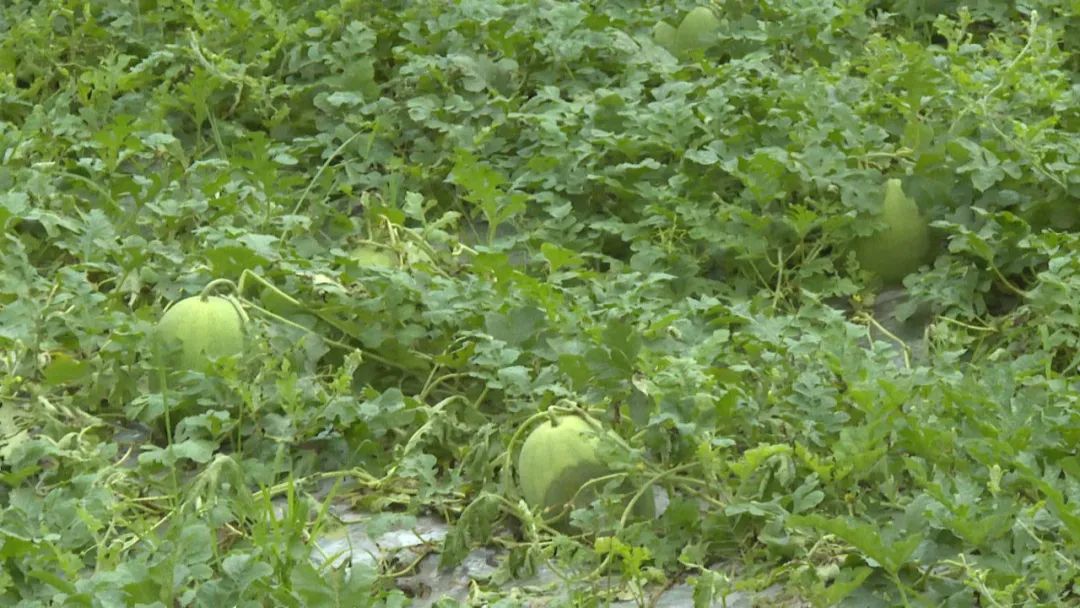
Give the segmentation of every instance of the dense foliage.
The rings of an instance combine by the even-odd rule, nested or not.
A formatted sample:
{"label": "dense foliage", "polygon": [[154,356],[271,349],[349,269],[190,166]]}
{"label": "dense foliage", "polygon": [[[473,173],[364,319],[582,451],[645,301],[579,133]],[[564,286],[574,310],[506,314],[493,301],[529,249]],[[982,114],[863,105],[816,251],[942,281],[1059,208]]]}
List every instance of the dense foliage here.
{"label": "dense foliage", "polygon": [[[687,578],[701,606],[728,589],[782,584],[789,595],[822,606],[1054,606],[1080,602],[1080,114],[1080,6],[1069,0],[728,0],[711,6],[719,20],[712,35],[674,53],[653,37],[658,21],[676,26],[697,3],[509,1],[6,0],[0,9],[0,600],[3,606],[399,606],[409,602],[394,580],[409,564],[333,570],[310,561],[311,540],[334,522],[327,507],[344,502],[394,523],[432,511],[455,525],[440,550],[447,565],[483,543],[507,550],[499,575],[474,588],[474,601],[502,605],[498,583],[550,560],[581,586],[578,606],[603,605],[608,591],[633,594]],[[586,409],[626,441],[607,492],[572,516],[579,533],[559,534],[529,511],[512,481],[513,441],[521,425],[549,407]],[[224,277],[249,312],[247,351],[151,388],[160,373],[148,341],[165,307]],[[898,179],[933,227],[930,261],[903,279],[907,297],[889,320],[874,303],[886,285],[859,266],[851,244],[882,229],[879,208],[888,179]],[[654,522],[623,519],[625,481],[662,487],[671,501]],[[925,317],[925,349],[900,343],[888,323]]]}

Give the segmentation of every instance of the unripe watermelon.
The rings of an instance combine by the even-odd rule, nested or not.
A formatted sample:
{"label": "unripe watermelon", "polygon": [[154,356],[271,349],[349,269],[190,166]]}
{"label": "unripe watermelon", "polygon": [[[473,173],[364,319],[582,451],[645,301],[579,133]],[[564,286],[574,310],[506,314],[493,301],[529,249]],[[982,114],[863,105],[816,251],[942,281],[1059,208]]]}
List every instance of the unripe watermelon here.
{"label": "unripe watermelon", "polygon": [[915,270],[924,262],[930,249],[930,237],[928,223],[920,214],[917,204],[903,192],[901,179],[887,180],[881,216],[886,226],[884,230],[856,241],[854,251],[861,267],[875,274],[888,284],[901,281],[906,275]]}
{"label": "unripe watermelon", "polygon": [[711,9],[704,7],[697,7],[688,12],[684,17],[677,29],[675,38],[676,46],[681,53],[701,48],[706,48],[715,42],[717,31],[720,26],[720,22]]}
{"label": "unripe watermelon", "polygon": [[658,45],[673,53],[676,47],[676,38],[677,28],[664,21],[657,22],[652,31],[653,40]]}
{"label": "unripe watermelon", "polygon": [[166,310],[156,327],[156,337],[163,345],[173,341],[180,342],[179,360],[169,361],[169,369],[184,369],[205,371],[210,357],[217,358],[241,353],[244,349],[246,315],[238,303],[232,298],[216,296],[195,296],[178,301]]}
{"label": "unripe watermelon", "polygon": [[[537,426],[523,442],[518,458],[518,476],[523,497],[532,508],[540,508],[545,516],[563,513],[555,522],[558,526],[566,521],[565,514],[574,508],[579,508],[590,504],[604,484],[599,482],[579,491],[589,481],[612,473],[612,469],[600,460],[599,449],[601,438],[589,423],[579,416],[569,415],[547,421]],[[654,506],[651,492],[646,492],[634,507],[634,513],[640,517],[651,518],[654,514]],[[576,494],[578,498],[568,507]]]}

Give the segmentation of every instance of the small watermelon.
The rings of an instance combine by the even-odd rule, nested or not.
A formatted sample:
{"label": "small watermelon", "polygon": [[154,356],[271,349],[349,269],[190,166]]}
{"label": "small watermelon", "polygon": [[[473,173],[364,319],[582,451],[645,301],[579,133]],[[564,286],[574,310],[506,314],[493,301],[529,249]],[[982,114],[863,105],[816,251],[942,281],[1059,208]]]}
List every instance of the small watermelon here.
{"label": "small watermelon", "polygon": [[193,370],[206,371],[210,358],[217,358],[242,353],[245,345],[245,324],[248,318],[237,301],[231,297],[211,296],[193,296],[176,302],[166,310],[156,326],[156,337],[163,345],[170,342],[180,342],[179,358],[168,362],[167,369],[176,370]]}
{"label": "small watermelon", "polygon": [[676,35],[677,31],[676,27],[664,21],[659,21],[653,28],[652,33],[653,39],[656,44],[664,48],[670,52],[674,52],[676,48]]}
{"label": "small watermelon", "polygon": [[677,29],[675,39],[677,49],[681,52],[686,52],[711,46],[716,40],[716,35],[721,23],[712,10],[706,7],[697,7],[688,12],[684,17]]}
{"label": "small watermelon", "polygon": [[[561,515],[555,519],[555,525],[566,524],[568,511],[590,504],[603,483],[594,484],[578,493],[588,481],[610,474],[612,469],[600,460],[599,449],[601,438],[589,423],[579,416],[570,415],[555,418],[538,425],[523,442],[518,458],[518,478],[523,497],[531,507],[540,509],[545,516]],[[646,492],[635,506],[634,511],[638,517],[649,518],[654,516],[654,506],[651,492]]]}
{"label": "small watermelon", "polygon": [[925,261],[930,249],[930,236],[928,223],[921,214],[915,201],[904,194],[901,180],[894,178],[886,181],[884,198],[881,210],[881,218],[886,225],[885,229],[873,235],[857,240],[854,246],[855,253],[861,267],[875,274],[885,283],[898,283],[907,275],[915,270]]}

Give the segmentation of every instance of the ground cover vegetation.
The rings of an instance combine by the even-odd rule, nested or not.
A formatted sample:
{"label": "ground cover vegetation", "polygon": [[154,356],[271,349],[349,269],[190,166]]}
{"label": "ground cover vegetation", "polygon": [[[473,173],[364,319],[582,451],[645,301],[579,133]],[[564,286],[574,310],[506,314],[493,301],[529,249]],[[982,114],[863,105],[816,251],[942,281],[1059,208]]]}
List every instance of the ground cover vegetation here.
{"label": "ground cover vegetation", "polygon": [[[412,599],[394,584],[411,564],[335,567],[311,561],[312,539],[337,525],[330,506],[342,503],[374,515],[372,526],[404,525],[423,512],[445,517],[453,529],[437,550],[448,567],[482,544],[506,551],[495,576],[474,586],[470,603],[513,607],[529,600],[503,593],[501,585],[546,563],[565,575],[573,606],[599,606],[627,597],[647,606],[656,589],[687,580],[700,607],[731,590],[781,585],[788,596],[819,606],[1062,606],[1080,603],[1080,204],[1080,7],[1075,0],[730,0],[714,3],[502,1],[6,0],[0,17],[0,606],[406,606]],[[532,432],[559,420],[593,432],[562,454],[600,461],[586,485],[558,522],[536,504],[566,493],[517,458]],[[875,312],[876,296],[901,287],[906,295],[895,316],[927,318],[922,350],[900,341]],[[635,502],[655,489],[668,499],[655,516]],[[550,431],[532,444],[541,456],[569,440]]]}

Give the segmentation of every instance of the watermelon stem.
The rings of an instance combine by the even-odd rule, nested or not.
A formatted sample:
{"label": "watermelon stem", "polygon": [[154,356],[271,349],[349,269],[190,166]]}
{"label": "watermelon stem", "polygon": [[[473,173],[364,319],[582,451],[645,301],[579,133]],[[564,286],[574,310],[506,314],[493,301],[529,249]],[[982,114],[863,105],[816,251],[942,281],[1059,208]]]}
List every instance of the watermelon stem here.
{"label": "watermelon stem", "polygon": [[[302,325],[268,310],[250,301],[245,299],[244,302],[253,309],[263,315],[287,326],[310,333],[316,333],[309,328]],[[333,339],[320,336],[327,344],[349,351],[356,350],[353,346],[344,343]]]}
{"label": "watermelon stem", "polygon": [[200,300],[204,302],[211,296],[216,288],[222,285],[228,285],[230,288],[233,294],[239,294],[237,284],[232,281],[231,279],[219,278],[209,282],[201,291],[199,295]]}
{"label": "watermelon stem", "polygon": [[[265,309],[245,299],[246,303],[257,311],[276,321],[306,332],[318,335],[328,344],[350,351],[357,351],[367,358],[393,368],[408,372],[413,371],[409,368],[398,363],[362,349],[322,336],[310,328],[301,325]],[[323,321],[346,334],[350,333],[341,327],[341,323],[316,310],[312,309],[281,290],[264,278],[246,268],[241,274],[237,288],[237,294],[242,297],[245,290],[245,280],[249,278],[280,297],[290,304],[314,315]]]}
{"label": "watermelon stem", "polygon": [[894,341],[900,347],[904,362],[905,369],[911,369],[911,348],[902,340],[883,326],[872,316],[866,313],[859,313],[854,319],[864,322],[869,326],[871,325],[875,328]]}
{"label": "watermelon stem", "polygon": [[252,497],[256,498],[264,494],[271,497],[288,490],[290,485],[298,486],[309,483],[330,479],[340,479],[346,477],[350,477],[365,487],[377,488],[380,481],[361,467],[353,467],[355,468],[321,472],[283,482],[252,492]]}
{"label": "watermelon stem", "polygon": [[243,296],[245,284],[245,280],[249,277],[264,287],[285,300],[291,305],[298,307],[313,313],[315,312],[306,307],[300,302],[288,294],[284,292],[267,280],[248,269],[244,269],[241,274],[238,285],[237,290],[238,295]]}
{"label": "watermelon stem", "polygon": [[[655,467],[651,467],[653,474],[628,501],[621,515],[617,532],[625,528],[639,501],[643,499],[646,493],[652,493],[652,487],[666,477],[672,477],[683,470],[696,466],[700,463],[688,463],[665,470],[656,471]],[[609,552],[598,566],[584,578],[590,580],[600,576],[609,567],[614,554]],[[722,509],[725,505],[710,498],[708,499]],[[609,475],[604,478],[598,478],[589,482],[597,481],[613,477]],[[656,500],[650,496],[649,500]],[[626,472],[621,475],[627,476]]]}
{"label": "watermelon stem", "polygon": [[548,419],[552,426],[555,427],[559,425],[559,418],[556,414],[554,408],[550,408],[545,411],[548,415]]}
{"label": "watermelon stem", "polygon": [[444,409],[450,404],[456,401],[467,401],[463,395],[455,394],[430,407],[428,411],[428,418],[410,437],[407,441],[401,453],[397,458],[394,464],[378,483],[382,484],[392,478],[396,473],[400,464],[415,448],[418,443],[434,426],[435,421],[439,419]]}
{"label": "watermelon stem", "polygon": [[419,401],[424,401],[434,388],[443,383],[452,380],[460,378],[472,377],[472,375],[464,372],[458,373],[447,373],[440,376],[435,376],[435,372],[440,368],[435,367],[417,397]]}

